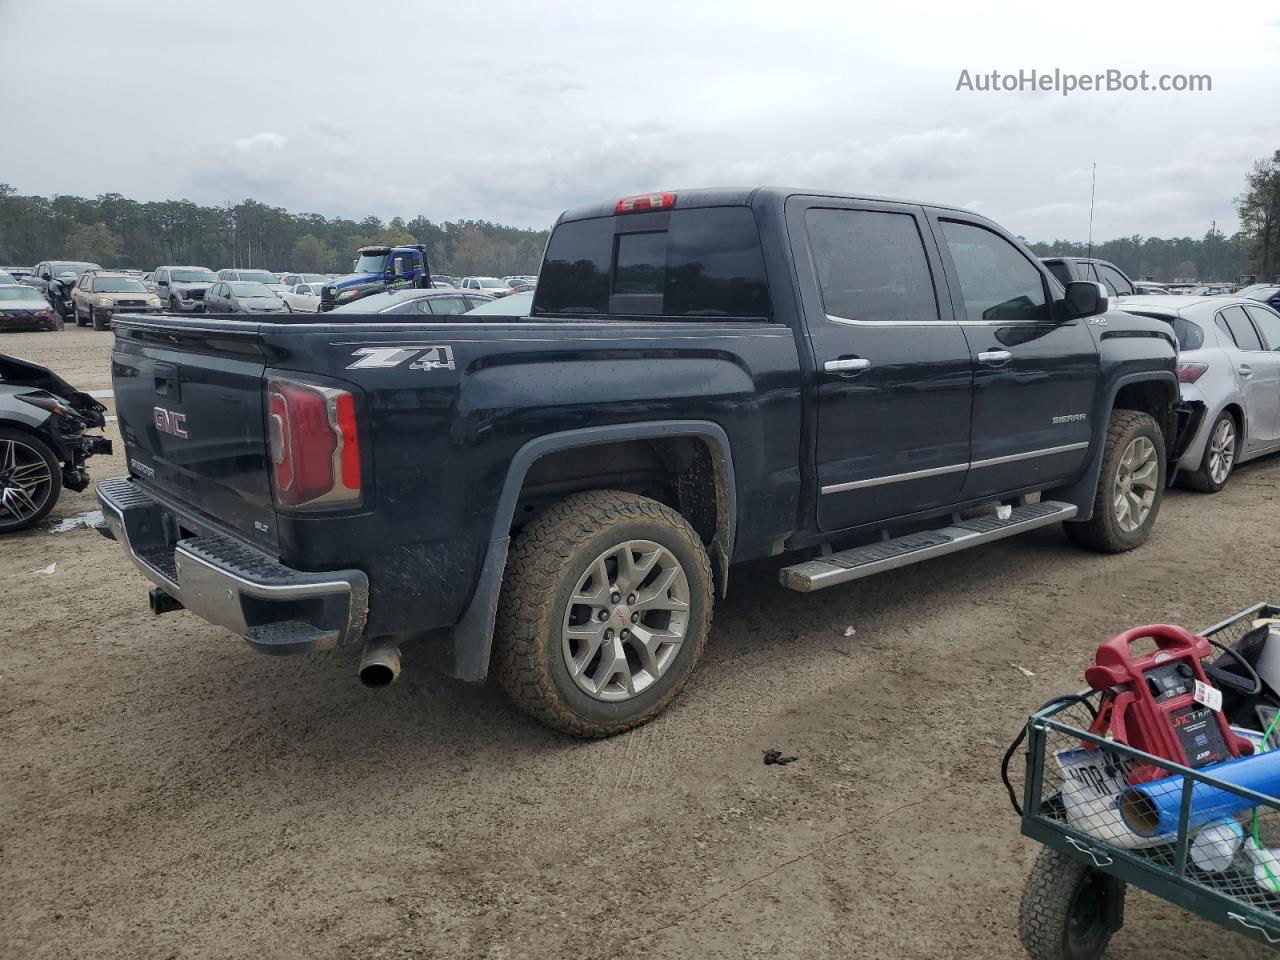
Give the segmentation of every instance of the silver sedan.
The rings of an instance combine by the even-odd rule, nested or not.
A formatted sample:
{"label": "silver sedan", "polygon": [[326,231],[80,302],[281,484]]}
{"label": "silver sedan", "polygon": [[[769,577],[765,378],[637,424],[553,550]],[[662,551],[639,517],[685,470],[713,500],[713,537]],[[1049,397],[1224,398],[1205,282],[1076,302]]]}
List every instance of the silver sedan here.
{"label": "silver sedan", "polygon": [[1280,450],[1280,313],[1256,301],[1232,296],[1169,297],[1126,297],[1120,305],[1125,311],[1166,320],[1173,325],[1180,347],[1178,370],[1182,400],[1205,411],[1194,436],[1178,465],[1186,484],[1205,493],[1223,489],[1237,464]]}

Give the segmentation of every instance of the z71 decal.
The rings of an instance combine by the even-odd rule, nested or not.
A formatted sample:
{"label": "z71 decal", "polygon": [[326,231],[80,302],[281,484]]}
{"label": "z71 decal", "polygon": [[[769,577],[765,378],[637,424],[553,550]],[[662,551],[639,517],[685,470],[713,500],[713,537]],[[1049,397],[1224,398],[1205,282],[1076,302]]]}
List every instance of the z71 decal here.
{"label": "z71 decal", "polygon": [[346,369],[384,369],[397,367],[409,360],[416,357],[408,368],[415,370],[456,370],[452,347],[448,345],[434,345],[425,347],[366,347],[355,350],[352,354],[356,361],[348,365]]}

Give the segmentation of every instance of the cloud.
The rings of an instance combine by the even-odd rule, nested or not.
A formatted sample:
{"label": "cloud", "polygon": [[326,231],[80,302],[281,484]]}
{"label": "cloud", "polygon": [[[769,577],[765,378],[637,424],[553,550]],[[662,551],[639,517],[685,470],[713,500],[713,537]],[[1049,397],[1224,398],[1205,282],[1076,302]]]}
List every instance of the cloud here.
{"label": "cloud", "polygon": [[[252,198],[293,210],[348,216],[477,218],[544,227],[566,206],[653,189],[769,183],[965,204],[1028,236],[1079,236],[1086,229],[1091,163],[1099,164],[1095,236],[1197,234],[1214,218],[1227,233],[1234,229],[1233,199],[1251,160],[1275,150],[1272,101],[1276,13],[1267,0],[1247,0],[1233,14],[1232,43],[1210,45],[1175,19],[1151,20],[1143,11],[1106,8],[1110,30],[1094,31],[1084,48],[1051,8],[1026,7],[975,23],[969,9],[931,9],[927,31],[911,4],[856,8],[830,0],[790,0],[784,19],[768,0],[743,0],[732,15],[683,0],[653,0],[644,10],[548,0],[536,10],[511,0],[451,10],[445,24],[430,5],[403,5],[374,45],[332,39],[350,13],[338,0],[225,0],[214,18],[192,0],[171,0],[163,19],[80,0],[65,0],[60,12],[77,29],[50,34],[32,6],[19,5],[0,36],[0,84],[16,89],[38,74],[44,99],[95,119],[92,164],[80,150],[32,151],[27,142],[65,142],[65,110],[24,113],[25,139],[0,141],[3,178],[22,192],[89,195],[115,190],[142,200],[184,197],[210,204]],[[958,71],[1053,67],[1086,72],[1105,59],[1107,66],[1213,72],[1215,92],[1194,97],[1097,94],[1070,97],[955,93]],[[120,70],[95,67],[101,49],[136,53]],[[317,44],[337,42],[342,54],[317,61]]]}

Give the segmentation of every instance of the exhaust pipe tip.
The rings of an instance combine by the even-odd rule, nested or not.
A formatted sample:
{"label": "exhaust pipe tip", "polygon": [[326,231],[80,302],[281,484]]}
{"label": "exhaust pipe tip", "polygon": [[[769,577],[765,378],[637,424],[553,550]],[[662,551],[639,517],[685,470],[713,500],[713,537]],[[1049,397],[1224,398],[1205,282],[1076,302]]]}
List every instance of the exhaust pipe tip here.
{"label": "exhaust pipe tip", "polygon": [[377,642],[366,643],[361,660],[358,673],[361,683],[368,688],[377,689],[389,686],[399,678],[401,661],[399,648],[389,643]]}

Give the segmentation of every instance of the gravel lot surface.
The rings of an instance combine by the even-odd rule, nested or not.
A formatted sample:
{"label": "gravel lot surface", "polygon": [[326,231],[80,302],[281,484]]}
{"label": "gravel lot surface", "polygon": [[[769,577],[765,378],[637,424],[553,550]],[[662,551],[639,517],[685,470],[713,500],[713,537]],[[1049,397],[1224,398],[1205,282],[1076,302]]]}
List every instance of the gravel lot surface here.
{"label": "gravel lot surface", "polygon": [[[1016,960],[1016,902],[1037,846],[1021,837],[998,778],[999,757],[1029,711],[1057,693],[1078,689],[1095,645],[1124,627],[1163,620],[1201,628],[1259,599],[1276,599],[1278,458],[1243,467],[1220,496],[1170,491],[1151,541],[1137,552],[1109,558],[1073,550],[1057,527],[807,597],[777,587],[775,561],[735,570],[730,598],[718,607],[706,657],[669,713],[636,732],[601,742],[577,743],[540,728],[512,710],[495,689],[454,683],[417,669],[410,650],[401,683],[377,693],[358,686],[354,650],[321,658],[270,659],[185,612],[151,618],[144,582],[114,545],[83,526],[55,533],[55,525],[94,509],[93,493],[65,494],[47,523],[0,546],[0,957],[295,958],[899,958]],[[1133,891],[1113,958],[1263,958],[1260,947]],[[61,333],[5,335],[0,350],[47,364],[82,389],[109,387],[109,334],[71,328]],[[125,472],[120,454],[90,463],[97,480]],[[769,747],[800,758],[786,767],[761,764]]]}

